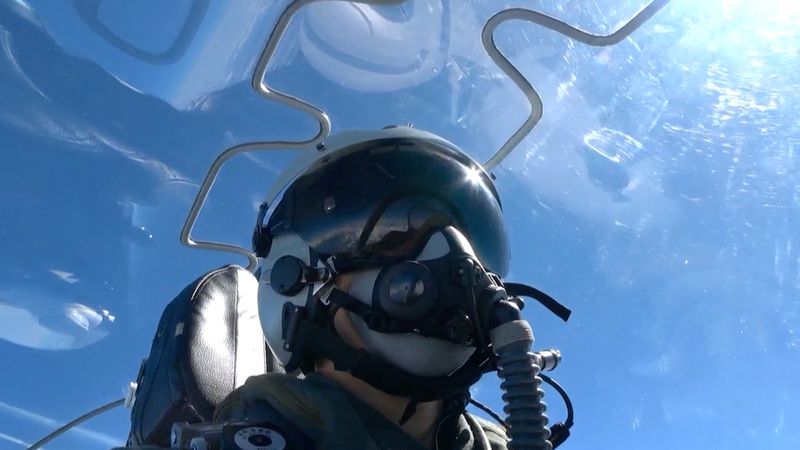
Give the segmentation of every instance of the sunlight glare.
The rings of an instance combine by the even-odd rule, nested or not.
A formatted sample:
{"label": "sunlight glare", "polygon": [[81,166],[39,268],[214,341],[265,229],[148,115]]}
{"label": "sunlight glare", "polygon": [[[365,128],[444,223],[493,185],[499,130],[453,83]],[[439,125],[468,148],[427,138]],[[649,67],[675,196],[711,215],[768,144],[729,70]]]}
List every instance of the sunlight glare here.
{"label": "sunlight glare", "polygon": [[473,184],[479,184],[481,181],[481,175],[482,171],[480,168],[474,167],[476,168],[471,168],[468,173],[467,176],[468,181]]}

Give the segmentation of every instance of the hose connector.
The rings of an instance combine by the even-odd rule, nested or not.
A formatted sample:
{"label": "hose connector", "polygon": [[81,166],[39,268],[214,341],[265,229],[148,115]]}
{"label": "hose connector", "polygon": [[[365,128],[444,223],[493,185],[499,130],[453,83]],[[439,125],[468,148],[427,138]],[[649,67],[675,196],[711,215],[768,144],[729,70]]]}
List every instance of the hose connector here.
{"label": "hose connector", "polygon": [[561,351],[554,349],[548,349],[534,353],[541,371],[552,371],[557,367],[561,360]]}

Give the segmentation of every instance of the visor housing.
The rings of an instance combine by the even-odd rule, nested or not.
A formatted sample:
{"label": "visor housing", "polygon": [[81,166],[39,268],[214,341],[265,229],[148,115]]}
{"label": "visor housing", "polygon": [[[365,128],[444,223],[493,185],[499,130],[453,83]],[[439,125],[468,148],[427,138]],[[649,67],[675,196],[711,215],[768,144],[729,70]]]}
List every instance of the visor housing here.
{"label": "visor housing", "polygon": [[417,242],[425,243],[426,226],[450,224],[455,226],[467,237],[481,262],[488,270],[502,276],[507,273],[509,253],[500,200],[492,181],[479,164],[457,149],[423,140],[406,138],[387,138],[352,144],[314,162],[288,187],[270,217],[266,227],[271,236],[289,232],[297,233],[317,254],[342,258],[384,261],[410,259],[419,251]]}

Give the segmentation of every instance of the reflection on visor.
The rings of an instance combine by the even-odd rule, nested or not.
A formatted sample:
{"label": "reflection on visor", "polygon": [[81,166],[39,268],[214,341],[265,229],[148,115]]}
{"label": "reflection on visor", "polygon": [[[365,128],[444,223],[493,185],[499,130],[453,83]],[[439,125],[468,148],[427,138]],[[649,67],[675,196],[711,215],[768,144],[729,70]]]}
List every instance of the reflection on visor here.
{"label": "reflection on visor", "polygon": [[508,245],[499,198],[490,179],[477,163],[458,151],[418,140],[400,139],[384,139],[353,145],[319,161],[296,180],[279,202],[267,226],[273,236],[290,231],[298,234],[312,249],[323,255],[335,255],[353,258],[373,258],[397,260],[412,257],[418,249],[414,244],[422,234],[424,227],[453,225],[468,237],[482,263],[491,271],[502,276],[506,273],[508,261]]}
{"label": "reflection on visor", "polygon": [[418,253],[432,231],[453,224],[455,215],[446,205],[434,198],[419,195],[401,198],[386,207],[376,221],[367,224],[362,234],[360,246],[366,251],[397,258],[407,258]]}

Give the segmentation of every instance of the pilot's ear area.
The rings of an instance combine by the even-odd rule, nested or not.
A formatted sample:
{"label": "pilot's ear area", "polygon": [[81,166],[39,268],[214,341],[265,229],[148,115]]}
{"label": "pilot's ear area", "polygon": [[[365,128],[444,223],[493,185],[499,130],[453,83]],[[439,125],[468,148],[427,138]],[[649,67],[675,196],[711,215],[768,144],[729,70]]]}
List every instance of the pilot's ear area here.
{"label": "pilot's ear area", "polygon": [[230,265],[210,271],[188,285],[164,309],[147,359],[143,362],[137,382],[136,399],[132,410],[129,446],[156,445],[168,448],[170,444],[170,429],[175,422],[211,422],[216,407],[236,388],[242,385],[248,377],[267,372],[282,372],[281,366],[265,342],[258,315],[258,282],[250,272],[238,266]]}

